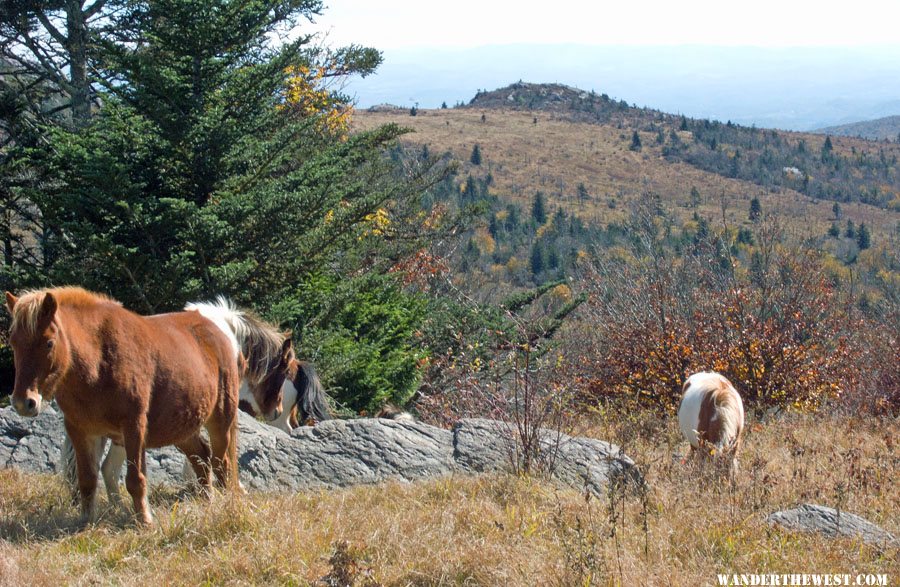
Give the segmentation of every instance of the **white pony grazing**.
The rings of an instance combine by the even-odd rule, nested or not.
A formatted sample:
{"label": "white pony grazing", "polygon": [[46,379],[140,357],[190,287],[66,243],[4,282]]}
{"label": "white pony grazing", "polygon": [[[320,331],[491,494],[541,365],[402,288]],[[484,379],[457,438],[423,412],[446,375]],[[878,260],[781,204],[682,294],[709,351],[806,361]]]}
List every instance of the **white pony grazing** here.
{"label": "white pony grazing", "polygon": [[690,443],[692,456],[695,452],[702,458],[729,458],[729,472],[733,479],[737,471],[737,457],[741,444],[744,421],[744,411],[741,397],[727,378],[715,372],[700,372],[690,376],[685,382],[683,388],[683,396],[678,412],[679,424],[683,435]]}

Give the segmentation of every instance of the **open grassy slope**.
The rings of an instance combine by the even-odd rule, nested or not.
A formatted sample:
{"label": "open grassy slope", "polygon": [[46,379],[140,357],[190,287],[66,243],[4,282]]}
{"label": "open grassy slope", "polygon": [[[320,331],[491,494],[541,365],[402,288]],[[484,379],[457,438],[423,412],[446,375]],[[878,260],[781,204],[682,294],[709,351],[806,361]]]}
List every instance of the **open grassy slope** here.
{"label": "open grassy slope", "polygon": [[[533,480],[508,477],[442,479],[409,485],[392,483],[352,489],[283,495],[215,496],[211,503],[158,491],[150,498],[159,525],[150,531],[132,527],[125,512],[107,512],[101,522],[80,532],[74,527],[75,513],[58,478],[0,470],[0,585],[118,584],[123,585],[225,585],[273,584],[296,585],[715,585],[715,573],[888,573],[891,585],[900,579],[898,551],[885,551],[850,540],[789,533],[770,528],[763,519],[768,512],[809,501],[860,514],[898,535],[900,456],[893,434],[897,422],[801,415],[749,426],[740,480],[733,490],[684,467],[672,454],[685,448],[674,420],[612,411],[584,420],[581,432],[620,442],[643,469],[652,489],[645,495],[615,492],[603,499],[587,499],[577,491]],[[339,557],[333,555],[344,541],[347,547]],[[319,581],[330,574],[334,582]]]}
{"label": "open grassy slope", "polygon": [[[362,111],[355,113],[355,128],[368,129],[392,121],[413,130],[404,140],[410,145],[427,145],[433,155],[449,151],[461,164],[462,178],[467,173],[478,176],[493,174],[493,193],[528,205],[537,190],[543,191],[551,204],[604,223],[624,218],[628,202],[647,191],[655,193],[684,220],[696,211],[689,207],[692,188],[696,187],[702,198],[697,212],[721,224],[723,194],[731,228],[747,221],[750,199],[759,197],[765,213],[777,213],[800,236],[823,236],[833,221],[832,201],[817,200],[789,188],[768,189],[750,182],[711,173],[685,163],[668,160],[662,156],[663,146],[656,143],[657,133],[638,130],[644,148],[639,152],[630,150],[633,130],[645,128],[647,117],[664,116],[631,109],[604,122],[556,111],[467,107],[454,109],[420,110],[412,117],[407,110]],[[860,203],[842,203],[843,218],[872,227],[874,236],[895,233],[900,213]],[[833,139],[836,153],[875,152],[884,145],[844,137]],[[806,133],[780,133],[789,141],[805,140],[812,151],[819,149],[825,137]],[[478,167],[469,163],[473,145],[479,144],[484,162]],[[577,196],[579,183],[585,186],[591,198],[582,203]],[[686,143],[692,140],[690,132],[678,133]],[[672,117],[665,117],[667,128],[676,124]],[[896,145],[887,148],[900,151]]]}

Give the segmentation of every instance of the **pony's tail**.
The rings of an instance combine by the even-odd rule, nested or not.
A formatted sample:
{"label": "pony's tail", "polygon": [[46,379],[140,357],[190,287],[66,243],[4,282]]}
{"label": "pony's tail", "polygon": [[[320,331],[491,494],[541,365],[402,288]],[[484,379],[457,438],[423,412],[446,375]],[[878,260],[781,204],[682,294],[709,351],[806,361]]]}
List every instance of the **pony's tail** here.
{"label": "pony's tail", "polygon": [[327,398],[320,380],[313,365],[308,362],[298,361],[299,365],[296,381],[298,392],[297,404],[299,407],[301,423],[310,418],[319,421],[332,419],[329,408]]}

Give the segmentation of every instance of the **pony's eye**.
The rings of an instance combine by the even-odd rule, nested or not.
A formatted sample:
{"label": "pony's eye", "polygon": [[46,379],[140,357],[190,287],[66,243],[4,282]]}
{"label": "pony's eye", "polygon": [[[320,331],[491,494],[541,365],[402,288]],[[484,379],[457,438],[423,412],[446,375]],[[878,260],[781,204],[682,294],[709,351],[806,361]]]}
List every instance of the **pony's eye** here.
{"label": "pony's eye", "polygon": [[49,349],[53,348],[54,344],[54,342],[51,338],[51,340],[48,340],[46,344],[47,348]]}

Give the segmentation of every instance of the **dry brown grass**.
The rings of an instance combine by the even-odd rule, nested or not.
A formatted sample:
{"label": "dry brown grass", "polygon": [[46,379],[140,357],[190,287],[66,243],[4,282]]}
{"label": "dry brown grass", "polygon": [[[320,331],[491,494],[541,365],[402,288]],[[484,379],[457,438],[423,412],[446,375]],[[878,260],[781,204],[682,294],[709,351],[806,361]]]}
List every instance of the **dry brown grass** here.
{"label": "dry brown grass", "polygon": [[[392,122],[414,130],[404,140],[413,145],[428,145],[432,153],[439,154],[449,150],[462,165],[461,172],[480,176],[491,172],[495,181],[493,191],[500,196],[529,205],[536,191],[542,190],[551,202],[579,215],[605,223],[624,219],[628,213],[628,203],[646,191],[657,193],[684,222],[695,211],[688,208],[692,186],[699,190],[702,201],[697,211],[721,224],[721,199],[723,194],[727,205],[727,222],[732,229],[748,221],[750,201],[754,196],[760,199],[764,212],[777,214],[801,236],[823,236],[833,222],[832,201],[816,201],[792,189],[782,189],[774,193],[754,184],[709,173],[686,164],[665,161],[652,133],[641,132],[642,152],[630,151],[632,128],[576,122],[545,112],[463,109],[421,110],[414,118],[405,110],[354,113],[354,128],[362,130]],[[893,233],[900,219],[900,213],[882,210],[868,204],[842,204],[844,218],[866,223],[876,235]],[[883,146],[853,139],[834,139],[836,151],[847,155],[853,145],[859,150],[871,150]],[[792,141],[802,137],[815,149],[821,148],[824,136],[786,132]],[[583,206],[577,199],[577,186],[582,182],[594,198]],[[477,168],[468,161],[475,143],[481,147],[483,163]],[[689,133],[681,133],[689,140]]]}
{"label": "dry brown grass", "polygon": [[716,572],[888,573],[893,584],[900,576],[897,551],[884,552],[849,539],[836,540],[769,529],[763,516],[776,509],[810,501],[857,513],[898,534],[900,460],[895,439],[896,422],[798,416],[786,420],[749,426],[739,483],[733,488],[703,477],[671,457],[683,448],[675,423],[639,412],[625,419],[619,411],[583,419],[583,432],[620,441],[644,469],[651,489],[647,494],[615,492],[604,498],[587,499],[577,491],[531,480],[511,477],[447,478],[408,485],[393,483],[351,489],[283,495],[215,496],[211,502],[155,491],[152,501],[158,524],[152,531],[134,528],[125,512],[110,512],[97,524],[79,532],[62,483],[55,477],[0,470],[0,585],[118,584],[127,585],[270,584],[303,585],[319,582],[325,575],[357,577],[356,584],[419,585],[592,585],[714,585]]}

